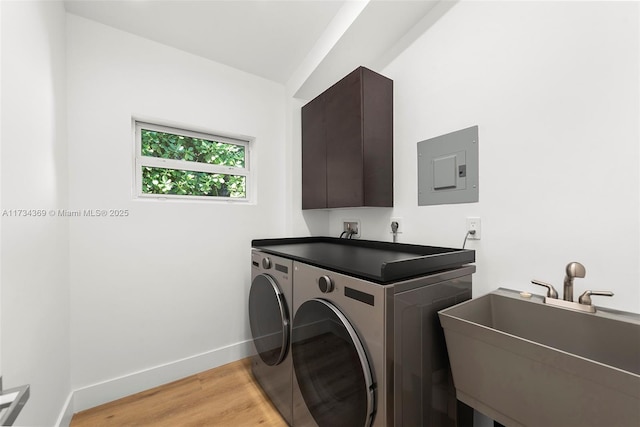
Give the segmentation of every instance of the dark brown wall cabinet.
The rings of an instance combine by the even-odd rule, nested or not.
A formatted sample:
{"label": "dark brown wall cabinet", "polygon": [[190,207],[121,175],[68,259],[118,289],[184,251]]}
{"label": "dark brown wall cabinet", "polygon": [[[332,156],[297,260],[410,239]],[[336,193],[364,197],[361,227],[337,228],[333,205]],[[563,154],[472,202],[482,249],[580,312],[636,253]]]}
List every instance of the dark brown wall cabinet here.
{"label": "dark brown wall cabinet", "polygon": [[393,81],[364,67],[359,67],[307,104],[302,107],[302,209],[309,209],[369,206],[393,207]]}

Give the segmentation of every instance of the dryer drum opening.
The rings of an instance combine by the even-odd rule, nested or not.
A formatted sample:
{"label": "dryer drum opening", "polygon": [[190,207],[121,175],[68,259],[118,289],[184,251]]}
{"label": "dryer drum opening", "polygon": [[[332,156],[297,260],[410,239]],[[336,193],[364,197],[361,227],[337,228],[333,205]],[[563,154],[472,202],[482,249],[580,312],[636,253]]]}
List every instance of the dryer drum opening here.
{"label": "dryer drum opening", "polygon": [[268,275],[262,274],[255,277],[252,283],[249,298],[249,307],[250,327],[256,349],[260,357],[266,365],[273,366],[281,363],[286,356],[289,342],[289,316],[283,295],[275,281]]}
{"label": "dryer drum opening", "polygon": [[371,425],[372,419],[375,409],[375,388],[369,363],[364,348],[353,327],[342,313],[329,302],[321,299],[315,299],[304,302],[298,309],[294,319],[292,337],[292,353],[294,368],[300,390],[307,407],[319,427],[334,427],[338,426],[353,427]]}

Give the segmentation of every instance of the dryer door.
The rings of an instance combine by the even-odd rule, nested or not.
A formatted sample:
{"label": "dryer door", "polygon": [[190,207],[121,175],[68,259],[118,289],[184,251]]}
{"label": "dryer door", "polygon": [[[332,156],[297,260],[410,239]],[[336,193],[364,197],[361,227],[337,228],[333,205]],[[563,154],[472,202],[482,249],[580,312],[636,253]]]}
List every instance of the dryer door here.
{"label": "dryer door", "polygon": [[264,274],[259,274],[252,281],[249,298],[249,312],[250,326],[255,346],[260,357],[267,365],[272,366],[280,364],[286,356],[289,343],[289,316],[284,297],[277,283],[271,276]]}
{"label": "dryer door", "polygon": [[354,427],[371,425],[375,411],[375,387],[370,366],[363,346],[354,329],[344,315],[330,302],[320,299],[315,299],[304,302],[298,309],[294,319],[292,337],[292,354],[294,367],[300,391],[307,407],[319,427],[345,426]]}

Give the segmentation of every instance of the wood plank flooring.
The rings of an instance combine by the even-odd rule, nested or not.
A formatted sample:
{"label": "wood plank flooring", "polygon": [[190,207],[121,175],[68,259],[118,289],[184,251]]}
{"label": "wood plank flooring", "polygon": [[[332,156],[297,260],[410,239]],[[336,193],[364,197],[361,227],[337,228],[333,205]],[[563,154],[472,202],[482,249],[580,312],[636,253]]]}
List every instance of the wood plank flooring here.
{"label": "wood plank flooring", "polygon": [[172,426],[247,426],[286,427],[287,425],[273,405],[254,380],[251,373],[251,361],[247,358],[149,390],[133,395],[75,414],[69,427]]}

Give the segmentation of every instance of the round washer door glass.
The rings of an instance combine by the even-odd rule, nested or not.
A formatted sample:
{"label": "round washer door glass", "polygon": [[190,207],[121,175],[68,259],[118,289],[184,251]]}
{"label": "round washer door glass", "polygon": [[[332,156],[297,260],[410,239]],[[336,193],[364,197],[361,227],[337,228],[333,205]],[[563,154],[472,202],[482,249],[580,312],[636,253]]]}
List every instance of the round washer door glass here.
{"label": "round washer door glass", "polygon": [[284,297],[275,280],[270,275],[262,274],[255,277],[252,281],[249,298],[249,316],[251,332],[257,352],[265,364],[272,366],[280,364],[287,354],[289,340],[289,316]]}
{"label": "round washer door glass", "polygon": [[371,424],[375,409],[374,400],[374,387],[371,370],[363,347],[354,329],[344,315],[330,302],[320,299],[313,299],[302,304],[297,311],[294,319],[292,337],[292,355],[295,372],[299,387],[307,407],[319,427],[349,426],[350,427],[367,426]]}

